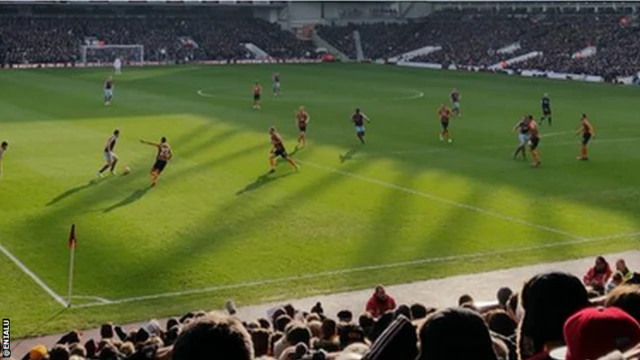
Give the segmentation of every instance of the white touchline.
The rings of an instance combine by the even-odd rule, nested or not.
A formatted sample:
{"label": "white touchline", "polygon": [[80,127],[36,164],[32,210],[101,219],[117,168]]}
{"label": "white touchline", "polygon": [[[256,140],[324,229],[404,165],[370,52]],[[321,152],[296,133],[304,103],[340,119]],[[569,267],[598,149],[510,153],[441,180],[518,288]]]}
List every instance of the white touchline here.
{"label": "white touchline", "polygon": [[33,280],[55,300],[64,307],[67,307],[67,303],[61,296],[56,293],[41,279],[3,246],[0,243],[0,251],[6,256],[21,270],[28,276]]}
{"label": "white touchline", "polygon": [[332,167],[316,164],[311,162],[298,160],[299,163],[314,167],[363,181],[408,193],[456,207],[462,208],[515,223],[518,223],[527,226],[576,239],[582,238],[581,236],[558,229],[553,228],[543,225],[537,224],[518,218],[502,214],[495,212],[471,205],[451,200],[435,195],[408,188],[376,179],[337,169]]}
{"label": "white touchline", "polygon": [[287,277],[238,283],[225,285],[213,286],[200,289],[196,289],[163,293],[134,297],[111,300],[106,300],[109,302],[91,303],[74,306],[74,308],[87,308],[136,302],[159,299],[206,293],[218,291],[269,285],[303,280],[342,275],[353,273],[405,267],[432,263],[462,260],[475,259],[543,249],[579,244],[591,243],[624,238],[640,237],[640,230],[635,232],[623,233],[598,237],[577,239],[564,241],[498,250],[440,257],[426,258],[401,262],[374,265],[344,269]]}

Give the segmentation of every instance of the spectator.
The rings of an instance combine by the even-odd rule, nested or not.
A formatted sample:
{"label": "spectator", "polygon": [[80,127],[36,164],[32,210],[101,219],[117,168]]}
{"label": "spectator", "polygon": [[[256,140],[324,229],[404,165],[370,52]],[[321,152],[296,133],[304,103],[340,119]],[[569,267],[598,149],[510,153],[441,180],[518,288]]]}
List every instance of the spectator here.
{"label": "spectator", "polygon": [[506,309],[508,300],[512,296],[513,292],[510,288],[506,287],[503,287],[498,290],[496,297],[499,304],[502,308]]}
{"label": "spectator", "polygon": [[517,327],[516,321],[504,310],[500,309],[488,311],[484,316],[485,320],[490,330],[506,337],[510,337],[514,335]]}
{"label": "spectator", "polygon": [[579,279],[572,275],[559,272],[549,272],[536,275],[524,284],[521,294],[521,302],[524,312],[524,316],[519,325],[517,342],[520,359],[544,359],[548,357],[549,350],[564,345],[563,328],[565,321],[576,312],[590,305],[585,287],[581,283]]}
{"label": "spectator", "polygon": [[396,305],[395,300],[391,296],[387,294],[383,286],[379,284],[375,289],[374,293],[368,301],[366,305],[366,311],[371,314],[374,318],[378,318],[387,311],[396,309]]}
{"label": "spectator", "polygon": [[459,359],[492,360],[497,359],[493,349],[493,345],[489,330],[480,315],[467,309],[457,308],[449,308],[435,313],[429,316],[421,328],[420,333],[421,350],[418,360],[442,360]]}
{"label": "spectator", "polygon": [[640,285],[624,285],[616,288],[607,295],[604,305],[608,307],[617,307],[623,310],[640,322]]}
{"label": "spectator", "polygon": [[28,354],[28,359],[31,360],[43,360],[47,358],[48,352],[47,348],[43,345],[37,345],[30,349],[29,353]]}
{"label": "spectator", "polygon": [[340,345],[339,340],[337,334],[337,324],[334,320],[330,319],[325,319],[322,324],[321,330],[322,334],[320,338],[315,340],[313,348],[319,350],[324,350],[328,352],[335,352],[340,350]]}
{"label": "spectator", "polygon": [[466,304],[472,304],[474,303],[474,299],[469,295],[467,294],[463,294],[465,295],[460,296],[458,300],[458,306],[462,306]]}
{"label": "spectator", "polygon": [[594,266],[590,268],[583,278],[584,284],[599,293],[603,293],[605,287],[606,281],[612,276],[612,271],[609,265],[606,260],[602,256],[598,256],[595,261]]}
{"label": "spectator", "polygon": [[618,259],[616,262],[616,270],[622,274],[623,280],[623,281],[627,281],[631,279],[633,275],[633,272],[628,268],[624,259]]}
{"label": "spectator", "polygon": [[269,341],[270,333],[265,329],[255,329],[250,332],[254,348],[254,354],[256,357],[265,356],[269,354]]}
{"label": "spectator", "polygon": [[616,271],[606,284],[605,287],[605,294],[607,294],[613,290],[616,287],[620,285],[624,282],[624,278],[621,272],[617,271]]}
{"label": "spectator", "polygon": [[199,318],[185,327],[174,346],[172,360],[188,360],[211,359],[240,360],[249,360],[253,359],[253,347],[250,336],[239,321],[229,316],[214,313],[210,313]]}
{"label": "spectator", "polygon": [[557,358],[569,360],[577,360],[596,359],[615,350],[625,351],[631,348],[640,341],[640,324],[634,319],[622,310],[613,307],[611,308],[588,308],[578,312],[569,318],[564,327],[564,331],[567,347],[558,350],[553,353],[553,359]]}
{"label": "spectator", "polygon": [[410,308],[411,312],[411,319],[414,320],[419,320],[424,318],[429,314],[428,310],[424,305],[415,303],[417,304],[412,304]]}
{"label": "spectator", "polygon": [[66,345],[58,344],[57,343],[49,352],[48,359],[51,360],[69,360],[70,356],[71,356],[69,350]]}

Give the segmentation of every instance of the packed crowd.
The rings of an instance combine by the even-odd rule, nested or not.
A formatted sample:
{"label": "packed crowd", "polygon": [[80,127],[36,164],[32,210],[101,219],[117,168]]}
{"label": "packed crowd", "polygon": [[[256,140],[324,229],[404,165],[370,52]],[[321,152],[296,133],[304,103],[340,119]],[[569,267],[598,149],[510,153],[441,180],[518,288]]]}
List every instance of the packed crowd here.
{"label": "packed crowd", "polygon": [[[609,11],[604,13],[536,14],[463,12],[449,11],[434,13],[421,22],[389,24],[381,23],[354,25],[320,29],[320,35],[351,57],[356,57],[352,34],[355,29],[360,31],[365,57],[372,59],[390,58],[425,46],[441,46],[443,50],[410,59],[413,61],[439,63],[445,65],[488,67],[519,55],[535,51],[543,52],[543,56],[535,57],[525,62],[513,64],[513,69],[531,69],[570,73],[615,76],[629,75],[640,71],[640,28],[624,22],[622,14]],[[597,52],[593,57],[572,58],[573,54],[589,46],[597,46]],[[518,42],[522,48],[513,53],[502,54],[498,51],[504,47]]]}
{"label": "packed crowd", "polygon": [[325,313],[320,302],[307,311],[288,304],[271,310],[266,317],[247,322],[240,321],[235,306],[229,301],[225,313],[190,312],[179,318],[170,318],[164,327],[155,319],[137,329],[128,329],[108,323],[100,328],[100,339],[84,339],[80,332],[72,331],[62,337],[54,347],[35,346],[24,356],[24,360],[80,360],[89,359],[112,360],[137,359],[195,360],[202,359],[247,360],[255,359],[308,360],[440,360],[463,359],[486,360],[529,360],[555,359],[586,360],[640,359],[640,274],[631,272],[622,259],[617,260],[613,269],[603,257],[598,257],[593,267],[586,272],[582,281],[569,273],[549,272],[536,275],[527,281],[518,293],[504,287],[498,290],[495,304],[480,307],[469,294],[460,297],[457,306],[443,309],[430,308],[422,304],[399,304],[382,286],[378,286],[363,307],[362,315],[345,310],[338,312],[335,317]]}
{"label": "packed crowd", "polygon": [[[71,62],[80,60],[80,46],[85,44],[85,38],[91,38],[107,44],[139,44],[144,46],[146,59],[152,61],[179,60],[223,60],[244,59],[251,56],[242,43],[252,42],[274,58],[297,58],[314,56],[314,48],[310,42],[299,40],[292,34],[281,29],[277,26],[260,19],[244,18],[213,19],[202,16],[97,17],[21,16],[4,16],[0,21],[0,53],[4,54],[0,62],[5,64],[59,62]],[[192,39],[193,43],[185,44],[181,40],[184,36]]]}

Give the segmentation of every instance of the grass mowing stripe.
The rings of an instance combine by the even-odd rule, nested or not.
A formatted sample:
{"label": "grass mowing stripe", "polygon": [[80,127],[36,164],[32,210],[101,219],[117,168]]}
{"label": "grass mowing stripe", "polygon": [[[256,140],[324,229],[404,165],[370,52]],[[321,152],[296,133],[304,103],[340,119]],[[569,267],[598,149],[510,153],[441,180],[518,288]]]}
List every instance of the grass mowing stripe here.
{"label": "grass mowing stripe", "polygon": [[640,231],[630,232],[590,238],[581,238],[573,240],[506,249],[441,257],[427,258],[409,261],[352,268],[281,278],[216,286],[199,289],[172,292],[112,300],[108,300],[97,303],[91,303],[74,306],[74,308],[86,308],[152,300],[163,298],[169,298],[195,294],[199,294],[224,290],[229,290],[259,286],[271,285],[296,281],[313,279],[360,272],[380,270],[420,265],[428,263],[432,263],[474,259],[542,249],[597,242],[619,239],[636,237],[640,237]]}
{"label": "grass mowing stripe", "polygon": [[312,162],[298,160],[299,163],[308,165],[317,168],[366,182],[375,184],[390,188],[453,206],[476,212],[489,216],[498,218],[552,233],[558,234],[575,239],[582,239],[581,236],[543,225],[537,224],[518,218],[502,214],[464,203],[454,201],[435,195],[408,188],[376,179],[348,172],[337,169],[332,167],[316,164]]}
{"label": "grass mowing stripe", "polygon": [[18,266],[18,268],[24,272],[27,275],[55,300],[64,307],[68,306],[67,302],[59,295],[52,290],[48,285],[26,266],[10,252],[6,248],[0,244],[0,251],[8,258]]}

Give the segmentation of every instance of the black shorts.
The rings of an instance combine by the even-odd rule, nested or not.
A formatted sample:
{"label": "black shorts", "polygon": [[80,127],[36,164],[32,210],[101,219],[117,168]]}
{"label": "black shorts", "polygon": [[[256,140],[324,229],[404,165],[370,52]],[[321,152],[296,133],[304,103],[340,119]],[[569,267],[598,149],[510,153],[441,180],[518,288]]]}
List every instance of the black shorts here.
{"label": "black shorts", "polygon": [[543,115],[546,116],[550,116],[551,114],[551,109],[549,108],[543,108],[542,111],[543,111]]}
{"label": "black shorts", "polygon": [[305,125],[301,126],[299,126],[299,131],[301,132],[305,132],[305,134],[307,130],[307,126]]}
{"label": "black shorts", "polygon": [[444,130],[447,130],[449,125],[449,121],[441,121],[441,125]]}
{"label": "black shorts", "polygon": [[590,133],[585,133],[583,134],[582,143],[583,145],[587,145],[589,142],[592,136]]}
{"label": "black shorts", "polygon": [[152,170],[157,172],[160,173],[163,171],[167,164],[167,161],[158,159],[154,164],[152,168]]}
{"label": "black shorts", "polygon": [[275,156],[279,156],[283,158],[287,158],[288,156],[286,149],[283,147],[281,148],[275,148],[273,151],[273,153]]}
{"label": "black shorts", "polygon": [[260,99],[260,94],[257,94],[257,93],[253,95],[254,102],[255,101],[259,101]]}
{"label": "black shorts", "polygon": [[531,138],[530,141],[530,148],[531,150],[535,150],[538,146],[540,141],[540,138]]}

